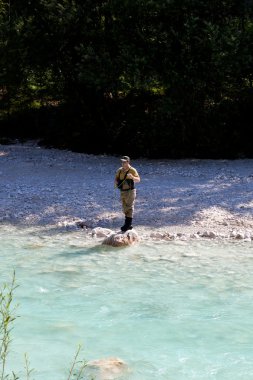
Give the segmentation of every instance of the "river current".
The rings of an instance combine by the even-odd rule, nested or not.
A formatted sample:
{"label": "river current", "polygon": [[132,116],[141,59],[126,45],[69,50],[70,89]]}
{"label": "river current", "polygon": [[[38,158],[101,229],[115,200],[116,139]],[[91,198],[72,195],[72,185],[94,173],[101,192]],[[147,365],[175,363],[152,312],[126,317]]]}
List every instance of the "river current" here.
{"label": "river current", "polygon": [[188,242],[144,243],[128,248],[110,248],[102,246],[99,241],[86,236],[82,231],[74,232],[44,231],[36,229],[19,229],[4,225],[0,229],[1,244],[0,249],[0,285],[11,281],[15,269],[17,286],[13,302],[18,305],[15,313],[18,317],[14,322],[7,371],[13,371],[24,379],[24,353],[28,355],[31,369],[33,367],[32,380],[67,380],[68,372],[78,346],[82,345],[81,357],[87,361],[107,357],[119,357],[127,363],[130,371],[126,378],[132,380],[190,380],[194,379],[247,380],[253,378],[253,275],[253,247],[251,242],[239,243],[202,241]]}

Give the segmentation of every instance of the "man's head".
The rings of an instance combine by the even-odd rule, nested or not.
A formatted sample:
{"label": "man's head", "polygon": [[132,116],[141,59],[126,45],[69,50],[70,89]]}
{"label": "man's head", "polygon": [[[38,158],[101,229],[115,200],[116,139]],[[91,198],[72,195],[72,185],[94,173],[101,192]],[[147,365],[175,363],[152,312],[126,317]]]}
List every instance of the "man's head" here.
{"label": "man's head", "polygon": [[130,163],[130,158],[127,156],[122,156],[121,158],[121,162],[124,163],[125,162]]}

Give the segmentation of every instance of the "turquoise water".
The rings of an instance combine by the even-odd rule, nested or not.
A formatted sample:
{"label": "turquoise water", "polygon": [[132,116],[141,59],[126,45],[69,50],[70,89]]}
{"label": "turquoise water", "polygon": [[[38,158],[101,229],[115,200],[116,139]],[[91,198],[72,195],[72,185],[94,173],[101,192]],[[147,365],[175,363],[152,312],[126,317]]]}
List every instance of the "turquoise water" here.
{"label": "turquoise water", "polygon": [[9,370],[14,370],[22,377],[24,362],[24,353],[28,354],[31,367],[35,369],[33,379],[46,380],[67,379],[67,373],[79,343],[83,345],[82,358],[89,360],[112,356],[117,356],[127,362],[131,371],[127,378],[133,380],[175,379],[179,380],[206,379],[233,380],[253,378],[253,275],[253,246],[250,242],[237,244],[207,242],[142,243],[138,246],[123,249],[103,247],[95,240],[86,237],[83,232],[61,233],[30,230],[18,230],[1,226],[0,269],[1,283],[9,281],[15,268],[18,287],[15,292],[15,300],[19,305],[16,313],[20,316],[15,322],[12,337]]}

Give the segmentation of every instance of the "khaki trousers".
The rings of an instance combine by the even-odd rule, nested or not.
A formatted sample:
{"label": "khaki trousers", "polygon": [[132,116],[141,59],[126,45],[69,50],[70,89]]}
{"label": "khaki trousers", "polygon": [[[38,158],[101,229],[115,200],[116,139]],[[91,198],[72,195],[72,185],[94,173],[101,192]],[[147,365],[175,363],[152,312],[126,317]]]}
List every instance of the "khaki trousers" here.
{"label": "khaki trousers", "polygon": [[134,206],[136,195],[136,189],[132,189],[134,190],[122,191],[121,192],[121,199],[123,211],[126,217],[128,217],[132,218],[133,216],[134,210]]}

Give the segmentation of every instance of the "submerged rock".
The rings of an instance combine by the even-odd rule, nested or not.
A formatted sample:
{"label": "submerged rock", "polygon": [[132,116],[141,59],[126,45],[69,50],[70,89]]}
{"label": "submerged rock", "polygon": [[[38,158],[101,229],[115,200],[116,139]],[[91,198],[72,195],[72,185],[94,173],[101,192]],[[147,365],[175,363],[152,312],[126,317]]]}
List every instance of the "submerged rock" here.
{"label": "submerged rock", "polygon": [[88,362],[86,367],[85,370],[85,374],[89,376],[96,376],[90,378],[94,378],[97,380],[113,380],[120,379],[125,378],[125,376],[128,371],[128,367],[126,363],[122,360],[118,358],[107,358],[103,359],[100,359]]}
{"label": "submerged rock", "polygon": [[123,233],[121,232],[113,233],[108,236],[103,240],[102,244],[109,245],[115,247],[129,246],[139,242],[140,239],[138,233],[133,230],[129,230]]}

